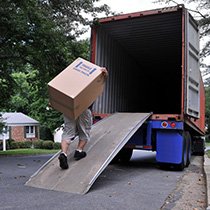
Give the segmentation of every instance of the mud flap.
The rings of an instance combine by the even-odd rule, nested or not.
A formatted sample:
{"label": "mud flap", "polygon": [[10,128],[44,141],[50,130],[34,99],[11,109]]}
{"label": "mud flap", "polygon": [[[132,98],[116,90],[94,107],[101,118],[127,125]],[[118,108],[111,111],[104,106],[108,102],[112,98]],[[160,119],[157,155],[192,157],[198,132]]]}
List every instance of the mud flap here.
{"label": "mud flap", "polygon": [[158,163],[175,164],[181,164],[183,160],[183,137],[181,133],[179,132],[173,131],[167,130],[169,131],[158,131],[157,134],[157,150],[156,159]]}

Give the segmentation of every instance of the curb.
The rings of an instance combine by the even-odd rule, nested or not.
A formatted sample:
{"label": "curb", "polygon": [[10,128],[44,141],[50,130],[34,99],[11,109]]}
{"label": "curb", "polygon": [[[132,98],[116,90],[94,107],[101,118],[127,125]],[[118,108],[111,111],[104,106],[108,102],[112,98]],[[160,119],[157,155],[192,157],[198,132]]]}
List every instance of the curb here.
{"label": "curb", "polygon": [[207,206],[206,210],[210,210],[210,157],[209,159],[206,153],[204,156],[204,171],[206,179],[206,183],[207,197]]}

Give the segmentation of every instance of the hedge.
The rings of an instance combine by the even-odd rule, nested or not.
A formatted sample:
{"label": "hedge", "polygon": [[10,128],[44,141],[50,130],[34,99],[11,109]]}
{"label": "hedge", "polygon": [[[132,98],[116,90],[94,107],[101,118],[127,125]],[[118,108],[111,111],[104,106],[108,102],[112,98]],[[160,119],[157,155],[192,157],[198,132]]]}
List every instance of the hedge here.
{"label": "hedge", "polygon": [[[61,144],[58,142],[54,142],[50,140],[47,140],[43,141],[45,140],[28,141],[20,141],[22,142],[11,140],[7,140],[7,149],[16,149],[27,148],[44,149],[59,149],[61,148]],[[2,145],[2,141],[0,144],[0,148]]]}

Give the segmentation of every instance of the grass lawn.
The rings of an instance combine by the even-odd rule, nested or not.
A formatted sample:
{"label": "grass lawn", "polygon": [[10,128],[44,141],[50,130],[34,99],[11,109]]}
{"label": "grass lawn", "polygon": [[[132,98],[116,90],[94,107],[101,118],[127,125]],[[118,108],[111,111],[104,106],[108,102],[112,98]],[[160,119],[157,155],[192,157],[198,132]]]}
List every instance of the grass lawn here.
{"label": "grass lawn", "polygon": [[[207,150],[206,153],[208,157],[209,159],[210,157],[210,150]],[[210,142],[206,142],[205,145],[206,147],[210,146]]]}
{"label": "grass lawn", "polygon": [[206,142],[205,144],[206,146],[210,146],[210,142]]}
{"label": "grass lawn", "polygon": [[60,150],[55,150],[39,149],[10,149],[12,150],[0,151],[0,156],[3,155],[32,155],[47,154],[54,154],[58,152]]}

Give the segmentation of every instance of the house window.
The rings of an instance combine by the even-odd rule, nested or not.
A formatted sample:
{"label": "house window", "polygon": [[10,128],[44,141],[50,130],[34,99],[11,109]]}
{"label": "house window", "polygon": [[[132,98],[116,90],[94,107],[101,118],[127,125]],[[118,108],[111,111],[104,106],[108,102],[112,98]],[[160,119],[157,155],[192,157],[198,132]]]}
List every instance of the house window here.
{"label": "house window", "polygon": [[35,126],[26,126],[26,138],[35,138]]}

